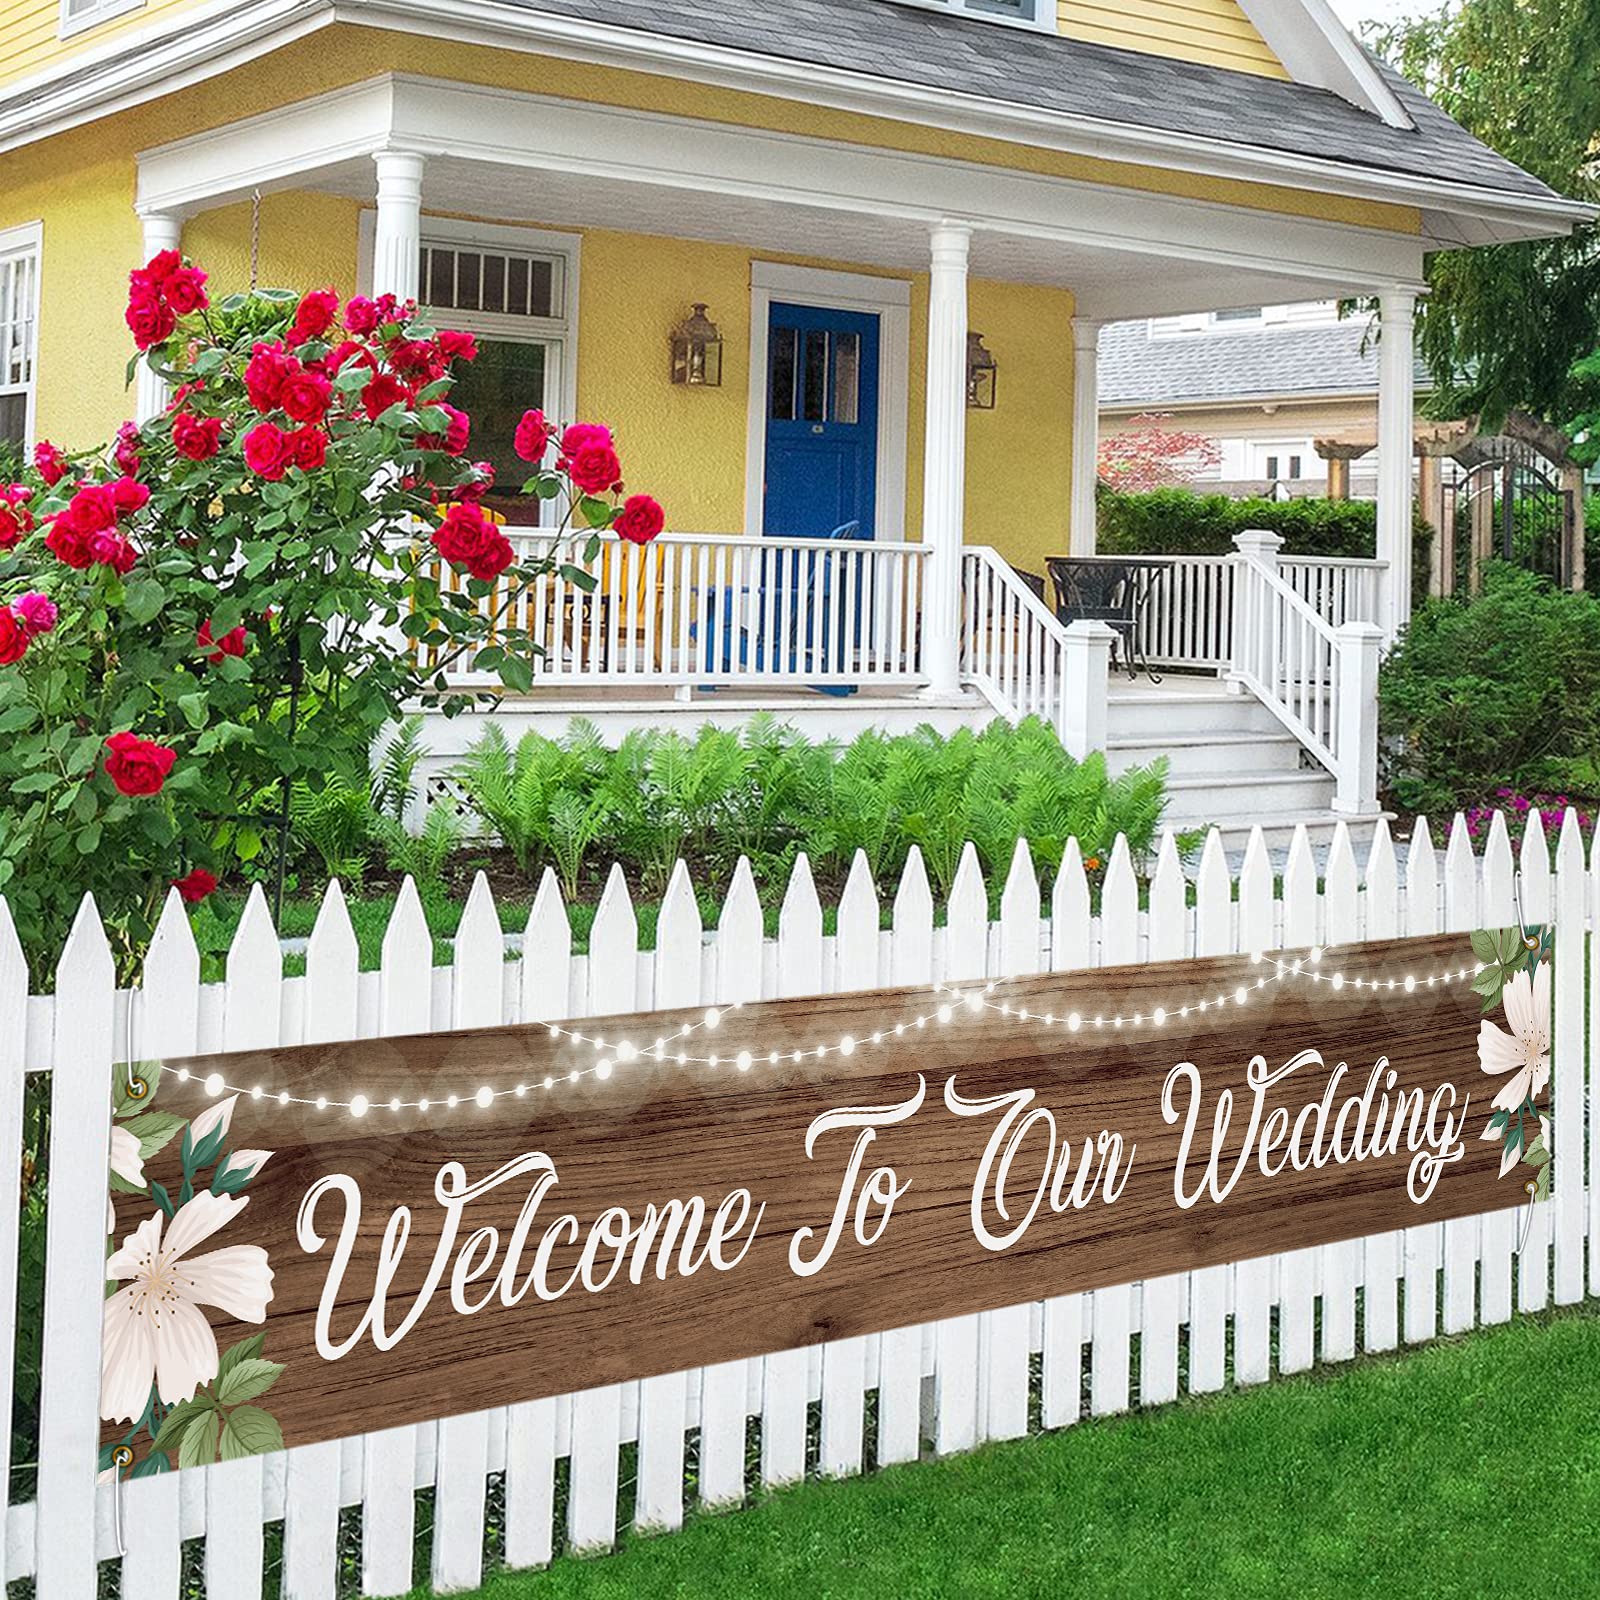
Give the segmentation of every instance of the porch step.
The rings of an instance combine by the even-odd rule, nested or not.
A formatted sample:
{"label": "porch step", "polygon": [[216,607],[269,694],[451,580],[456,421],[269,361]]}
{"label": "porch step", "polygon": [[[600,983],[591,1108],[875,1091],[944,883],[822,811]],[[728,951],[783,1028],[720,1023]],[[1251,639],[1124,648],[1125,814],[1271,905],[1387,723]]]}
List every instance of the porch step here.
{"label": "porch step", "polygon": [[1332,777],[1319,769],[1296,772],[1254,772],[1228,776],[1215,774],[1169,779],[1166,820],[1178,829],[1215,823],[1229,831],[1248,830],[1255,823],[1271,820],[1276,827],[1282,818],[1301,820],[1314,814],[1330,818],[1335,786]]}
{"label": "porch step", "polygon": [[1281,731],[1174,732],[1163,736],[1113,737],[1108,741],[1108,766],[1113,775],[1164,757],[1168,760],[1170,780],[1211,775],[1240,775],[1248,773],[1295,773],[1303,768],[1301,745],[1294,737]]}
{"label": "porch step", "polygon": [[1252,696],[1232,693],[1220,688],[1169,688],[1166,684],[1145,688],[1113,686],[1108,698],[1108,728],[1113,739],[1144,739],[1165,741],[1191,734],[1255,733],[1275,734],[1282,729],[1270,712]]}

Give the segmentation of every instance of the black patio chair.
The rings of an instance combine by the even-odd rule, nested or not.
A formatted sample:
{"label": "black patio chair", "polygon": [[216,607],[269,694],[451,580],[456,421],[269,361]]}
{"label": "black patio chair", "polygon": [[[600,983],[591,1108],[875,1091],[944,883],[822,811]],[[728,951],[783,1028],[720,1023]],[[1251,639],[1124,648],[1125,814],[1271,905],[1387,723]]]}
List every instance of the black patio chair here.
{"label": "black patio chair", "polygon": [[1048,557],[1046,565],[1056,591],[1055,615],[1065,625],[1082,620],[1105,622],[1114,632],[1113,667],[1120,661],[1131,679],[1137,677],[1141,669],[1156,683],[1161,679],[1141,653],[1138,628],[1145,609],[1165,578],[1164,564],[1099,558]]}

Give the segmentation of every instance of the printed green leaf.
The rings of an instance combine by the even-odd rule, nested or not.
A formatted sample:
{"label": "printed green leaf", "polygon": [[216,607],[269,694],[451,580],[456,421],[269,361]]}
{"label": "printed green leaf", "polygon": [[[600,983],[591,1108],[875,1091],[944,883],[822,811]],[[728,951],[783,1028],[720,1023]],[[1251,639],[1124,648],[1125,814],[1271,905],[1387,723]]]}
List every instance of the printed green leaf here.
{"label": "printed green leaf", "polygon": [[235,1344],[221,1355],[216,1382],[219,1387],[236,1366],[244,1362],[260,1359],[264,1345],[264,1333],[257,1333]]}
{"label": "printed green leaf", "polygon": [[[155,1097],[163,1068],[159,1061],[137,1062],[117,1071],[114,1078],[113,1110],[118,1119],[128,1118],[148,1108]],[[137,1098],[130,1092],[129,1080],[136,1077],[144,1082],[146,1092]]]}
{"label": "printed green leaf", "polygon": [[169,1412],[154,1436],[154,1448],[163,1451],[172,1449],[189,1426],[196,1418],[215,1409],[214,1403],[209,1396],[202,1393],[189,1400],[181,1402]]}
{"label": "printed green leaf", "polygon": [[135,1479],[152,1476],[172,1470],[171,1462],[165,1454],[151,1453],[131,1468],[129,1475],[130,1479]]}
{"label": "printed green leaf", "polygon": [[1547,1200],[1550,1194],[1551,1166],[1547,1164],[1539,1169],[1535,1187],[1535,1200]]}
{"label": "printed green leaf", "polygon": [[183,1468],[214,1463],[217,1459],[218,1414],[208,1408],[205,1415],[194,1419],[183,1434],[178,1446],[178,1467]]}
{"label": "printed green leaf", "polygon": [[1500,961],[1504,964],[1510,964],[1520,959],[1524,952],[1521,931],[1514,928],[1500,930],[1498,937]]}
{"label": "printed green leaf", "polygon": [[270,1414],[261,1408],[245,1405],[229,1413],[222,1428],[220,1456],[223,1461],[240,1459],[284,1449],[284,1442],[280,1426]]}
{"label": "printed green leaf", "polygon": [[141,1159],[148,1161],[171,1141],[185,1125],[185,1119],[173,1113],[151,1111],[140,1113],[126,1119],[122,1125],[140,1141]]}
{"label": "printed green leaf", "polygon": [[223,1406],[233,1406],[259,1397],[273,1385],[284,1369],[282,1364],[257,1358],[242,1360],[233,1366],[226,1376],[219,1374],[216,1386],[217,1399]]}
{"label": "printed green leaf", "polygon": [[1494,934],[1487,930],[1476,930],[1470,936],[1471,947],[1476,958],[1483,963],[1495,963],[1499,960],[1497,939]]}

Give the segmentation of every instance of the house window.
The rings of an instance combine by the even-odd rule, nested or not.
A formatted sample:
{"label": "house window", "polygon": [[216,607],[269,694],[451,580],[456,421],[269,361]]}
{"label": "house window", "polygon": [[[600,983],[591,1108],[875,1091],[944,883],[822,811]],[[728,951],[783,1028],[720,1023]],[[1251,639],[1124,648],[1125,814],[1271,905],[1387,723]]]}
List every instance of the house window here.
{"label": "house window", "polygon": [[143,8],[146,0],[60,0],[58,34],[64,38],[96,26],[111,19]]}
{"label": "house window", "polygon": [[515,523],[536,523],[547,504],[516,493],[531,471],[512,448],[516,426],[527,409],[540,406],[552,419],[573,420],[578,238],[504,226],[463,224],[424,219],[419,275],[420,302],[451,327],[476,334],[479,354],[474,363],[457,365],[451,400],[472,417],[471,459],[489,461],[495,469],[496,490],[490,503]]}
{"label": "house window", "polygon": [[1052,32],[1056,31],[1056,0],[902,0],[902,3],[916,5],[926,9],[938,9]]}
{"label": "house window", "polygon": [[32,442],[35,389],[41,231],[38,225],[0,231],[0,449],[23,452]]}

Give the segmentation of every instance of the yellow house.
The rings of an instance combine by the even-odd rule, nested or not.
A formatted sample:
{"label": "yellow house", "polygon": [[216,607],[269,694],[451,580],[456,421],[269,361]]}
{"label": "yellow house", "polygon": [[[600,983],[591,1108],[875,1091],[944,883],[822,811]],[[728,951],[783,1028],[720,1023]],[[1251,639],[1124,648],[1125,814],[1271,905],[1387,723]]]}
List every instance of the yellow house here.
{"label": "yellow house", "polygon": [[[878,689],[920,709],[1049,714],[1074,746],[1138,753],[1140,728],[1119,732],[1108,655],[1227,674],[1286,747],[1282,814],[1372,811],[1366,722],[1349,722],[1373,652],[1335,634],[1367,623],[1391,638],[1408,615],[1412,312],[1428,251],[1561,233],[1586,214],[1478,143],[1352,40],[1319,0],[491,0],[12,0],[0,18],[0,435],[83,447],[164,403],[151,374],[125,392],[124,277],[158,249],[180,244],[223,291],[259,284],[413,295],[477,336],[485,353],[463,384],[480,454],[504,459],[523,406],[612,424],[632,482],[663,500],[671,530],[642,574],[611,573],[611,604],[556,608],[546,679],[565,694],[658,690],[682,708],[704,687]],[[1216,575],[1122,573],[1111,626],[1040,599],[1049,558],[1093,557],[1098,329],[1104,321],[1371,294],[1383,304],[1379,561],[1358,579],[1301,572],[1258,545]],[[1278,607],[1310,666],[1283,668],[1281,647],[1232,624]],[[676,361],[673,340],[699,308],[710,349]],[[809,586],[772,584],[780,551],[805,562]],[[771,622],[807,586],[811,614]],[[1300,778],[1304,749],[1326,794]],[[1199,785],[1196,808],[1230,807]]]}

